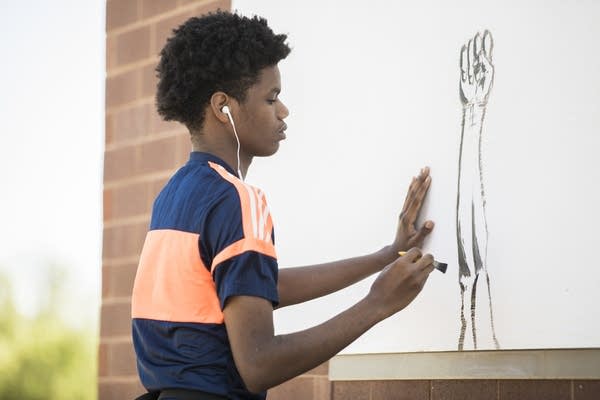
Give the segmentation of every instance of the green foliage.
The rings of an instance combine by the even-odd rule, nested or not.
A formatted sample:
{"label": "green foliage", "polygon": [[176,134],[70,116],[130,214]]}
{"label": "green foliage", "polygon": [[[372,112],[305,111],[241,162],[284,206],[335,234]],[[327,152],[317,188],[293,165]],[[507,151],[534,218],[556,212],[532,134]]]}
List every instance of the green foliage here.
{"label": "green foliage", "polygon": [[70,327],[58,317],[60,292],[61,275],[54,270],[50,282],[50,294],[44,307],[39,314],[32,318],[27,318],[17,312],[14,303],[10,285],[5,277],[0,276],[0,400],[18,400],[58,399],[63,400],[91,400],[96,398],[97,333],[94,328],[78,329]]}

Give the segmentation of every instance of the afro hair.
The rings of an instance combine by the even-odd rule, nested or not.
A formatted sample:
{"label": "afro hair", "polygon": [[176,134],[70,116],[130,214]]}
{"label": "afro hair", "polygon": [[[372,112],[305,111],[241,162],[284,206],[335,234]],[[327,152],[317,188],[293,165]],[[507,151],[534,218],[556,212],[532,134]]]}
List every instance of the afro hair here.
{"label": "afro hair", "polygon": [[257,82],[261,70],[266,67],[275,65],[289,54],[291,48],[285,43],[287,36],[283,34],[276,35],[268,26],[265,19],[257,16],[250,18],[227,12],[219,11],[198,17],[193,17],[174,30],[160,54],[160,60],[156,70],[158,79],[156,101],[158,113],[166,120],[181,121],[192,133],[201,130],[205,116],[205,110],[213,93],[223,91],[240,102],[244,102],[248,88]]}

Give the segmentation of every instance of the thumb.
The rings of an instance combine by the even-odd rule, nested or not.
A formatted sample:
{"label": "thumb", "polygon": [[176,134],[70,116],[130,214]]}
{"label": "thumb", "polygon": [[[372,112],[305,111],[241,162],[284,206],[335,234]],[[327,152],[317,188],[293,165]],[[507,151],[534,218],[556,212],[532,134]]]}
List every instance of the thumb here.
{"label": "thumb", "polygon": [[434,225],[435,225],[433,221],[426,221],[416,234],[413,239],[413,245],[415,245],[422,248],[422,244],[427,235],[429,235],[432,231],[434,229]]}

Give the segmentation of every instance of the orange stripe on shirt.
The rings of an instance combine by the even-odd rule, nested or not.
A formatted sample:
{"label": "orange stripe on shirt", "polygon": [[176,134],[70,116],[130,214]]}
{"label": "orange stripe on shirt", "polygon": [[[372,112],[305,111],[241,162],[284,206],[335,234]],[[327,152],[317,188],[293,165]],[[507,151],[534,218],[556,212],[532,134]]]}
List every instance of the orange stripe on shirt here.
{"label": "orange stripe on shirt", "polygon": [[254,187],[250,187],[256,201],[256,206],[257,214],[256,218],[257,224],[257,238],[264,240],[266,236],[264,231],[266,223],[266,213],[267,211],[266,204],[263,203],[264,196],[260,190]]}
{"label": "orange stripe on shirt", "polygon": [[256,189],[257,193],[257,197],[259,198],[260,213],[263,217],[263,239],[267,241],[272,242],[271,234],[273,228],[273,224],[269,208],[265,198],[264,194],[260,189]]}
{"label": "orange stripe on shirt", "polygon": [[207,162],[219,175],[232,184],[236,188],[240,198],[242,213],[242,218],[244,237],[254,237],[254,233],[252,217],[252,206],[248,191],[241,180],[230,173],[223,167],[221,165],[211,162]]}
{"label": "orange stripe on shirt", "polygon": [[211,273],[221,263],[226,260],[247,251],[255,251],[276,258],[276,254],[271,234],[273,228],[273,224],[268,205],[263,192],[259,189],[245,183],[230,173],[223,166],[209,161],[209,165],[227,181],[234,185],[240,197],[242,214],[242,219],[244,238],[230,245],[214,257],[211,267]]}
{"label": "orange stripe on shirt", "polygon": [[242,239],[230,245],[224,249],[214,257],[211,267],[211,273],[214,273],[215,268],[224,261],[248,251],[254,251],[276,258],[276,252],[273,244],[274,243],[256,239]]}
{"label": "orange stripe on shirt", "polygon": [[201,260],[198,246],[199,234],[165,229],[148,231],[143,248],[134,284],[132,300],[132,317],[174,322],[223,323],[223,315],[221,311],[215,285],[211,275]]}

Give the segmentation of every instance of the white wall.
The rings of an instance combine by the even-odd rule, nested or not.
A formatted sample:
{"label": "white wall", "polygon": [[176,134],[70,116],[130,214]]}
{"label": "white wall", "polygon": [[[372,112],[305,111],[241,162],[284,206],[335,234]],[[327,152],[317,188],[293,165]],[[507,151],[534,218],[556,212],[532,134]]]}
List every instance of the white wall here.
{"label": "white wall", "polygon": [[[436,221],[436,230],[426,246],[438,259],[450,263],[447,274],[434,272],[420,297],[404,311],[378,325],[348,348],[346,352],[378,352],[456,350],[458,337],[460,297],[458,282],[455,216],[461,112],[458,90],[459,47],[477,32],[488,28],[494,35],[495,82],[488,106],[482,147],[489,233],[489,268],[497,334],[502,348],[600,347],[600,271],[597,267],[600,183],[600,54],[597,41],[600,36],[600,3],[592,1],[478,2],[461,1],[383,2],[285,1],[233,0],[233,8],[246,15],[265,15],[275,32],[288,33],[293,52],[280,66],[283,86],[282,99],[290,107],[288,138],[274,158],[255,160],[248,180],[266,190],[274,217],[278,250],[281,267],[309,264],[371,252],[390,242],[410,178],[424,165],[430,165],[434,181],[425,210],[427,217]],[[307,328],[331,317],[367,294],[369,279],[345,291],[276,313],[277,331],[286,332]],[[490,342],[482,340],[482,348],[492,348]],[[490,336],[482,325],[481,336]]]}

